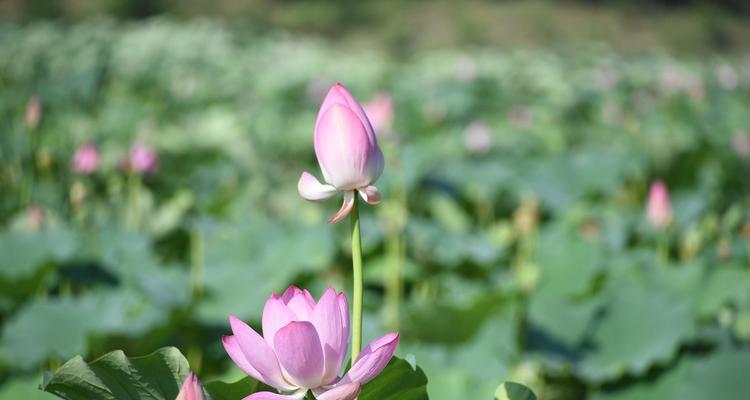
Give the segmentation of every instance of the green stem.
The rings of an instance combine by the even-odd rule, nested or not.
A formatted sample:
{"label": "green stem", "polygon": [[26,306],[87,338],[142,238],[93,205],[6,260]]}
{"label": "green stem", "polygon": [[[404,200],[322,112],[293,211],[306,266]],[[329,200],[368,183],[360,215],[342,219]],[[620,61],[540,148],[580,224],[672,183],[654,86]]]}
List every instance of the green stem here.
{"label": "green stem", "polygon": [[395,233],[388,239],[387,244],[389,256],[389,268],[386,269],[385,284],[386,298],[385,323],[388,329],[398,330],[400,300],[402,288],[401,285],[401,268],[404,256],[402,252],[403,244],[400,234]]}
{"label": "green stem", "polygon": [[363,294],[363,275],[360,226],[358,207],[358,200],[355,192],[354,202],[351,213],[352,254],[353,276],[353,309],[352,332],[351,359],[353,364],[361,350],[362,332]]}
{"label": "green stem", "polygon": [[201,229],[198,227],[193,227],[191,234],[190,263],[190,270],[191,286],[196,300],[199,300],[203,292],[204,270],[204,238]]}
{"label": "green stem", "polygon": [[669,265],[669,239],[666,230],[662,230],[659,234],[658,242],[657,247],[657,264],[662,265]]}
{"label": "green stem", "polygon": [[140,229],[141,218],[140,211],[141,203],[140,205],[141,178],[139,174],[133,171],[131,171],[128,177],[128,191],[129,199],[127,220],[126,225],[135,230]]}

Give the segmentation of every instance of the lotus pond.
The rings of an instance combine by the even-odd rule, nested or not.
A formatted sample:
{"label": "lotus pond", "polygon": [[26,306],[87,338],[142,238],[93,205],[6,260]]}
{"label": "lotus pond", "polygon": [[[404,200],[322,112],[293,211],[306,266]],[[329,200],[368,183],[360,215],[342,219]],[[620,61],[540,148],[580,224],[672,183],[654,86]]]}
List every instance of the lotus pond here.
{"label": "lotus pond", "polygon": [[[177,21],[157,18],[134,23],[97,19],[66,26],[47,22],[0,26],[0,399],[48,399],[65,378],[54,372],[130,371],[126,378],[142,389],[163,378],[164,367],[183,380],[190,369],[200,377],[213,399],[240,399],[263,384],[249,380],[227,355],[221,337],[230,334],[230,313],[260,330],[264,302],[292,285],[308,289],[316,300],[331,286],[352,299],[352,252],[349,223],[325,224],[340,206],[340,199],[312,204],[299,197],[297,183],[303,170],[322,178],[312,145],[316,114],[332,83],[342,81],[362,104],[375,128],[386,166],[376,184],[383,198],[375,207],[360,202],[361,244],[364,267],[363,344],[392,331],[400,334],[396,357],[376,380],[364,385],[360,399],[504,399],[501,382],[520,382],[545,400],[666,400],[745,399],[750,391],[750,116],[750,60],[737,56],[675,57],[666,52],[622,53],[601,44],[561,49],[507,50],[484,48],[422,50],[405,58],[284,33],[260,34],[206,20]],[[661,211],[649,210],[649,189],[655,181],[663,190]]]}

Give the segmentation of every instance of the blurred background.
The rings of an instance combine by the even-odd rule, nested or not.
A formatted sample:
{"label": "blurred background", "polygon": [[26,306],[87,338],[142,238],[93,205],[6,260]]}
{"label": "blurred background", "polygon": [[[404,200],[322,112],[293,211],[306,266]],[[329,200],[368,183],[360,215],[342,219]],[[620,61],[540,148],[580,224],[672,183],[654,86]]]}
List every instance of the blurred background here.
{"label": "blurred background", "polygon": [[543,400],[745,399],[750,391],[750,108],[750,7],[746,1],[453,1],[89,0],[1,0],[0,35],[0,399],[49,399],[36,389],[44,374],[79,353],[89,360],[120,347],[130,355],[144,355],[164,345],[179,346],[203,380],[240,378],[218,340],[228,332],[227,315],[233,312],[257,327],[264,299],[294,283],[320,295],[328,284],[349,292],[351,284],[348,223],[331,226],[324,221],[338,209],[341,199],[313,205],[300,199],[295,186],[303,169],[320,176],[312,146],[313,120],[329,85],[341,80],[363,104],[377,130],[387,165],[378,185],[385,199],[378,207],[362,207],[366,289],[365,341],[394,329],[403,334],[398,356],[412,358],[427,372],[432,400],[490,399],[501,380],[527,383]]}

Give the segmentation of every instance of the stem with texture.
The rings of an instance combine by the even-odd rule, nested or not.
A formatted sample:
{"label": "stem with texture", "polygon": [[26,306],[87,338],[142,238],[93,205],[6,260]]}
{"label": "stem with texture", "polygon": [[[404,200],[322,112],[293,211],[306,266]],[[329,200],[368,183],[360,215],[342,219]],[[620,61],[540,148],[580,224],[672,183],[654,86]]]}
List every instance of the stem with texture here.
{"label": "stem with texture", "polygon": [[363,273],[361,243],[360,225],[358,207],[358,200],[355,193],[354,203],[351,212],[352,257],[353,273],[353,312],[352,325],[351,359],[353,364],[359,354],[361,349],[362,333],[363,291]]}

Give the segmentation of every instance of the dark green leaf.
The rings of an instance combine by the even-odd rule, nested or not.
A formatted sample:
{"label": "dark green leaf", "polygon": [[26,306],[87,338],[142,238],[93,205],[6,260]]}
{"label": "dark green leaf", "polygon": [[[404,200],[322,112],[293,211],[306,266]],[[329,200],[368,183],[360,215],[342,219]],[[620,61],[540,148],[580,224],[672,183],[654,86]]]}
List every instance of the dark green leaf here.
{"label": "dark green leaf", "polygon": [[387,366],[375,379],[364,386],[358,400],[427,400],[427,378],[422,370],[418,367],[414,367],[405,360],[394,357]]}
{"label": "dark green leaf", "polygon": [[503,382],[497,389],[495,396],[495,400],[536,400],[537,398],[531,390],[525,386],[517,383],[511,382]]}
{"label": "dark green leaf", "polygon": [[173,347],[166,347],[144,357],[127,358],[121,350],[109,353],[89,363],[85,362],[79,355],[59,368],[44,385],[43,389],[64,399],[71,400],[173,400],[177,395],[181,384],[189,373],[188,363],[179,350]]}

